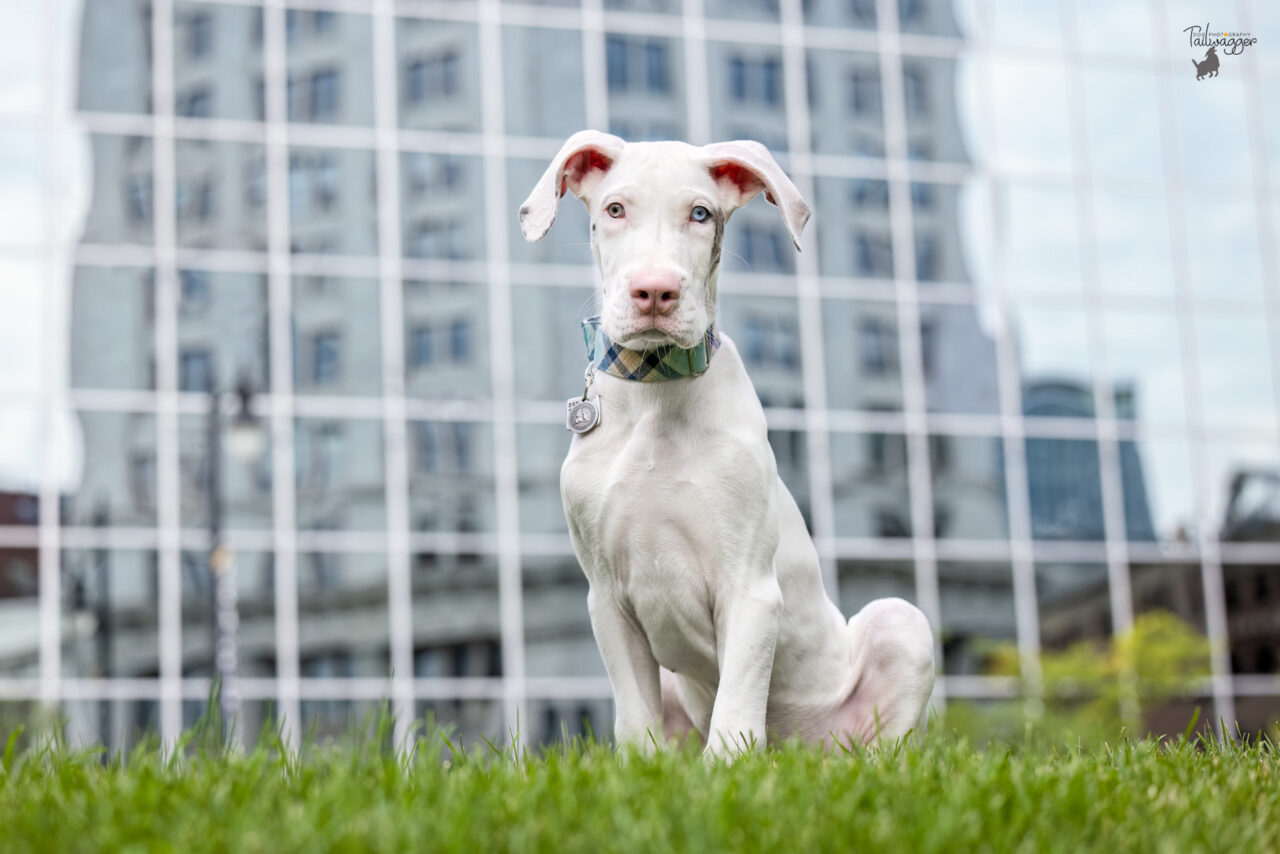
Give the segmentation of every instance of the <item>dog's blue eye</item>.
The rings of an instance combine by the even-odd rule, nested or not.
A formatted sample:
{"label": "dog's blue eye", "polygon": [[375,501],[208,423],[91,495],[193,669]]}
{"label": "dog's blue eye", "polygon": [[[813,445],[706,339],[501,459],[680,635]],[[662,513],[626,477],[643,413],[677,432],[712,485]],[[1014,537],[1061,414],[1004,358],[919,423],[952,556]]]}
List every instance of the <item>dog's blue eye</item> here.
{"label": "dog's blue eye", "polygon": [[691,219],[697,222],[705,222],[710,216],[710,211],[705,206],[699,205],[693,208],[691,212]]}

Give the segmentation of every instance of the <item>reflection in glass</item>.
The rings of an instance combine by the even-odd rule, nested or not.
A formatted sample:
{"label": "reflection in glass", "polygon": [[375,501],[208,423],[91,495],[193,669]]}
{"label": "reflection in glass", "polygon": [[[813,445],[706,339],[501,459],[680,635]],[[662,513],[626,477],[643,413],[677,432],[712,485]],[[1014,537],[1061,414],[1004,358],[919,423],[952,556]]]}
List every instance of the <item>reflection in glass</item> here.
{"label": "reflection in glass", "polygon": [[612,700],[596,698],[558,699],[534,699],[527,703],[529,727],[525,734],[537,743],[549,744],[561,741],[568,743],[579,737],[587,737],[606,743],[613,741],[614,708]]}
{"label": "reflection in glass", "polygon": [[1196,494],[1193,484],[1189,442],[1184,438],[1151,437],[1134,440],[1121,440],[1119,447],[1120,476],[1125,505],[1126,535],[1130,541],[1157,541],[1184,544],[1195,542],[1199,528],[1197,517]]}
{"label": "reflection in glass", "polygon": [[[35,548],[0,548],[0,607],[15,628],[24,627],[0,649],[0,677],[38,677],[40,665],[39,632],[39,551]],[[0,493],[0,512],[11,513],[22,497],[7,493]],[[0,524],[11,524],[5,519]]]}
{"label": "reflection in glass", "polygon": [[560,468],[568,451],[572,434],[561,424],[522,424],[517,426],[517,450],[519,489],[519,510],[521,531],[527,533],[568,533],[560,497],[559,482]]}
{"label": "reflection in glass", "polygon": [[1106,309],[1101,317],[1105,369],[1115,397],[1115,414],[1118,419],[1171,424],[1185,424],[1185,397],[1177,320],[1173,313],[1158,309],[1131,310]]}
{"label": "reflection in glass", "polygon": [[822,302],[828,403],[832,409],[853,409],[877,411],[897,411],[903,407],[897,312],[896,303],[827,299]]}
{"label": "reflection in glass", "polygon": [[[269,437],[269,424],[259,424],[263,437],[261,451],[251,460],[241,460],[226,450],[226,438],[234,420],[235,415],[224,415],[221,420],[219,439],[225,446],[217,452],[221,461],[220,484],[222,525],[228,529],[263,529],[272,527],[273,516],[271,451]],[[180,522],[183,527],[203,530],[208,527],[210,510],[208,457],[210,437],[209,416],[181,415],[179,419],[179,460]]]}
{"label": "reflection in glass", "polygon": [[1277,423],[1277,406],[1275,394],[1273,352],[1268,343],[1268,319],[1259,315],[1223,315],[1198,312],[1193,315],[1203,420],[1209,424],[1229,424],[1274,429]]}
{"label": "reflection in glass", "polygon": [[[1251,120],[1256,120],[1260,105],[1248,102],[1242,78],[1224,76],[1214,79],[1214,92],[1206,92],[1203,80],[1197,80],[1193,69],[1183,61],[1174,66],[1172,79],[1182,177],[1191,181],[1228,181],[1234,184],[1248,184],[1252,178],[1249,134],[1245,131]],[[1193,214],[1189,219],[1192,226],[1205,220]]]}
{"label": "reflection in glass", "polygon": [[422,678],[495,677],[502,675],[498,597],[497,563],[493,557],[466,552],[421,551],[412,555],[411,580],[413,594],[415,675]]}
{"label": "reflection in glass", "polygon": [[1071,135],[1068,123],[1065,70],[1062,63],[998,57],[987,60],[987,84],[989,88],[990,114],[974,123],[975,135],[987,160],[1009,170],[1067,173],[1072,169]]}
{"label": "reflection in glass", "polygon": [[476,24],[428,20],[417,18],[402,18],[396,20],[396,36],[398,60],[399,122],[402,128],[467,132],[479,132],[481,124],[479,50]]}
{"label": "reflection in glass", "polygon": [[[1162,146],[1160,132],[1158,77],[1149,70],[1090,66],[1083,69],[1089,158],[1093,171],[1101,176],[1131,179],[1142,178],[1157,180],[1163,178]],[[1090,49],[1101,48],[1106,39],[1091,40]],[[1126,42],[1132,31],[1126,31]]]}
{"label": "reflection in glass", "polygon": [[[971,160],[961,128],[957,95],[957,59],[913,56],[904,56],[902,64],[904,109],[907,136],[906,143],[908,156],[911,160],[956,163],[967,163]],[[949,4],[925,3],[921,0],[915,6],[945,10]],[[954,228],[954,218],[948,222]],[[944,12],[937,17],[945,17]]]}
{"label": "reflection in glass", "polygon": [[794,430],[768,430],[768,439],[776,460],[778,474],[794,499],[808,528],[812,530],[807,447],[807,438],[804,431]]}
{"label": "reflection in glass", "polygon": [[149,551],[100,549],[64,550],[62,558],[63,675],[74,678],[156,678],[159,673],[157,553]]}
{"label": "reflection in glass", "polygon": [[961,197],[966,188],[961,184],[913,182],[909,189],[911,199],[915,273],[918,280],[924,282],[970,283],[976,278],[968,265],[975,260],[972,256],[974,237],[961,232],[961,218],[970,214],[961,214],[961,201],[970,206],[973,201]]}
{"label": "reflection in glass", "polygon": [[1014,643],[1016,637],[1011,568],[1007,563],[963,563],[941,562],[938,567],[940,590],[942,661],[940,671],[948,675],[986,675],[999,647]]}
{"label": "reflection in glass", "polygon": [[483,284],[439,281],[405,280],[403,292],[405,358],[405,392],[407,396],[437,400],[475,400],[490,397],[490,343],[488,333],[488,296]]}
{"label": "reflection in glass", "polygon": [[318,530],[379,530],[385,525],[385,493],[383,459],[383,423],[377,420],[300,418],[296,420],[294,433],[297,521],[299,529]]}
{"label": "reflection in glass", "polygon": [[591,289],[583,287],[517,287],[512,290],[513,314],[522,320],[514,326],[514,347],[520,357],[514,360],[516,397],[520,399],[562,401],[582,390],[582,375],[587,363],[586,353],[579,322],[594,313],[595,298]]}
{"label": "reflection in glass", "polygon": [[178,245],[182,247],[266,251],[267,180],[265,146],[253,144],[177,140],[175,144],[175,213]]}
{"label": "reflection in glass", "polygon": [[149,268],[110,267],[75,267],[72,275],[70,316],[70,383],[73,388],[137,390],[155,388],[155,297],[154,272]]}
{"label": "reflection in glass", "polygon": [[989,30],[983,34],[999,47],[1034,48],[1038,50],[1060,51],[1063,47],[1063,14],[1060,0],[1031,4],[1010,4],[991,2],[986,5]]}
{"label": "reflection in glass", "polygon": [[1130,574],[1133,607],[1135,616],[1160,612],[1174,615],[1196,632],[1203,636],[1206,631],[1204,607],[1204,591],[1201,574],[1201,568],[1198,563],[1156,563],[1136,562],[1130,564]]}
{"label": "reflection in glass", "polygon": [[185,392],[228,391],[243,381],[256,393],[270,391],[269,352],[268,290],[266,276],[189,269],[180,269],[178,273],[177,313],[178,333],[178,390]]}
{"label": "reflection in glass", "polygon": [[1161,189],[1136,191],[1122,187],[1098,186],[1093,191],[1094,238],[1097,255],[1097,287],[1104,297],[1112,295],[1131,295],[1170,298],[1175,292],[1168,230],[1167,201]]}
{"label": "reflection in glass", "polygon": [[711,130],[713,140],[747,139],[760,141],[775,153],[787,151],[785,97],[780,46],[709,41],[706,43]]}
{"label": "reflection in glass", "polygon": [[71,62],[78,74],[75,82],[76,106],[80,111],[146,114],[152,113],[151,20],[136,0],[100,0],[82,4],[78,54]]}
{"label": "reflection in glass", "polygon": [[1280,476],[1280,437],[1273,435],[1267,440],[1253,440],[1218,438],[1205,442],[1202,449],[1208,482],[1200,486],[1206,498],[1202,509],[1208,514],[1204,522],[1226,542],[1272,541],[1276,536],[1268,526],[1275,517],[1274,492],[1274,478]]}
{"label": "reflection in glass", "polygon": [[843,559],[837,562],[838,590],[838,601],[841,612],[847,618],[852,617],[872,600],[889,597],[898,597],[911,602],[915,601],[915,580],[913,564],[909,561],[881,560],[853,560]]}
{"label": "reflection in glass", "polygon": [[[491,745],[504,744],[509,737],[501,703],[493,700],[471,699],[450,699],[446,700],[421,700],[415,703],[415,716],[423,721],[430,733],[432,726],[447,730],[450,734],[450,740],[455,746],[465,749],[470,755],[472,751],[488,751]],[[445,759],[449,759],[452,755],[446,750]]]}
{"label": "reflection in glass", "polygon": [[830,439],[836,535],[844,537],[876,537],[899,538],[912,536],[906,453],[906,437],[899,433],[874,433],[858,434],[832,433]]}
{"label": "reflection in glass", "polygon": [[919,305],[921,352],[927,409],[931,412],[978,414],[996,414],[999,410],[998,385],[994,332],[978,306],[965,304],[924,304]]}
{"label": "reflection in glass", "polygon": [[1002,539],[1008,536],[1008,527],[1003,445],[999,436],[953,436],[934,434],[929,437],[929,447],[933,494],[935,535],[942,538],[969,539]]}
{"label": "reflection in glass", "polygon": [[506,132],[517,135],[565,138],[587,126],[582,55],[583,41],[581,32],[538,27],[504,27],[502,35],[505,91],[519,96],[506,98]]}
{"label": "reflection in glass", "polygon": [[375,255],[377,251],[376,182],[373,152],[366,150],[292,147],[289,154],[288,183],[291,252],[295,254]]}
{"label": "reflection in glass", "polygon": [[1023,414],[1030,416],[1061,417],[1090,417],[1094,414],[1088,330],[1084,311],[1074,307],[1055,307],[1018,308],[1017,354],[1023,381]]}
{"label": "reflection in glass", "polygon": [[409,506],[411,530],[420,532],[470,534],[495,531],[496,527],[494,485],[494,457],[491,424],[458,421],[436,422],[410,420],[406,425],[409,450]]}
{"label": "reflection in glass", "polygon": [[174,114],[181,117],[263,121],[265,117],[264,79],[262,61],[264,33],[263,12],[259,8],[178,0],[173,7]]}
{"label": "reflection in glass", "polygon": [[1037,539],[1090,541],[1104,539],[1104,526],[1098,448],[1094,440],[1027,438],[1026,443],[1026,463],[1030,497],[1030,510],[1033,536]]}
{"label": "reflection in glass", "polygon": [[526,670],[531,677],[604,677],[606,673],[592,632],[587,606],[588,583],[575,557],[538,556],[526,555],[522,559]]}
{"label": "reflection in glass", "polygon": [[[276,675],[275,569],[272,552],[231,549],[236,582],[236,625],[237,675],[241,678],[270,678]],[[181,555],[182,647],[182,667],[184,676],[208,677],[214,673],[212,655],[214,641],[210,618],[213,607],[212,577],[207,551],[185,551]]]}
{"label": "reflection in glass", "polygon": [[608,32],[604,35],[609,109],[609,131],[629,141],[684,139],[686,118],[683,52],[682,43],[673,39]]}
{"label": "reflection in glass", "polygon": [[[1280,575],[1273,566],[1255,564],[1229,565],[1223,567],[1224,587],[1228,617],[1231,668],[1233,673],[1269,675],[1280,672],[1280,651],[1277,647],[1277,635],[1274,626],[1274,616],[1280,603]],[[1276,503],[1265,523],[1271,530],[1258,538],[1274,542],[1280,539],[1280,503]],[[1274,481],[1270,488],[1274,496],[1276,488]]]}
{"label": "reflection in glass", "polygon": [[378,554],[317,552],[303,551],[298,554],[299,614],[299,654],[302,678],[386,678],[390,673],[389,632],[388,626],[386,556]]}
{"label": "reflection in glass", "polygon": [[373,122],[372,57],[372,22],[368,15],[338,14],[330,11],[290,9],[286,11],[287,113],[290,122],[370,126]]}
{"label": "reflection in glass", "polygon": [[126,755],[145,740],[153,741],[159,737],[160,723],[160,704],[153,700],[66,700],[60,705],[68,746],[73,749],[104,746],[112,756],[122,753]]}
{"label": "reflection in glass", "polygon": [[824,276],[856,276],[860,278],[892,279],[894,274],[889,211],[889,185],[885,180],[824,178],[815,182],[814,216],[818,231],[819,266]]}
{"label": "reflection in glass", "polygon": [[154,168],[153,143],[150,137],[92,134],[87,136],[92,158],[92,167],[97,183],[93,188],[83,226],[82,242],[92,244],[129,244],[148,245],[154,242],[153,220],[155,207],[153,173]]}
{"label": "reflection in glass", "polygon": [[1108,642],[1113,632],[1107,570],[1105,564],[1083,563],[1039,563],[1036,567],[1036,588],[1041,647],[1047,650],[1060,651],[1082,641]]}
{"label": "reflection in glass", "polygon": [[[825,50],[808,50],[807,55],[807,80],[812,132],[811,147],[817,153],[881,158],[885,157],[885,145],[882,94],[879,60],[876,54]],[[779,119],[777,128],[785,126]]]}
{"label": "reflection in glass", "polygon": [[441,261],[479,260],[483,258],[486,248],[483,209],[475,200],[483,195],[481,158],[468,156],[408,151],[401,154],[401,217],[402,251],[405,257]]}
{"label": "reflection in glass", "polygon": [[1189,190],[1185,198],[1187,230],[1187,253],[1191,294],[1198,297],[1244,300],[1259,304],[1263,297],[1262,270],[1255,207],[1251,196],[1243,194],[1206,193]]}
{"label": "reflection in glass", "polygon": [[156,430],[154,414],[141,413],[80,411],[76,414],[83,438],[83,471],[79,482],[64,496],[60,514],[64,525],[89,526],[153,527],[156,522]]}
{"label": "reflection in glass", "polygon": [[336,278],[325,275],[294,276],[293,288],[294,384],[297,394],[375,396],[381,388],[381,355],[379,329],[379,283],[374,280]]}
{"label": "reflection in glass", "polygon": [[1077,296],[1081,294],[1080,244],[1074,191],[1069,185],[1012,183],[996,194],[996,251],[1003,260],[1008,292],[1012,294],[1050,293]]}
{"label": "reflection in glass", "polygon": [[733,338],[762,404],[767,407],[802,407],[804,403],[798,302],[790,298],[775,298],[738,295],[727,295],[720,300],[718,325]]}
{"label": "reflection in glass", "polygon": [[[46,231],[50,218],[50,210],[59,200],[46,192],[45,183],[48,174],[46,160],[55,157],[54,146],[61,142],[60,137],[24,130],[12,130],[0,128],[0,162],[6,166],[0,174],[0,221],[4,226],[0,231],[0,246],[32,247],[41,245],[48,239]],[[2,104],[4,83],[0,83],[0,104]]]}
{"label": "reflection in glass", "polygon": [[814,26],[851,28],[875,30],[877,21],[876,0],[811,0],[802,4],[805,25]]}

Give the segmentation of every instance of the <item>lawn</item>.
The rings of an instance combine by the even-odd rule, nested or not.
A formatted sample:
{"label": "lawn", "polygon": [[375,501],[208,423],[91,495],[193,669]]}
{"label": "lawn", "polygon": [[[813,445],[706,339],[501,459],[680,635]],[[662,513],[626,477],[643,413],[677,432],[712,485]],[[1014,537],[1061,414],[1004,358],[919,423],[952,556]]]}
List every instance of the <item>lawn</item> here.
{"label": "lawn", "polygon": [[916,746],[827,754],[793,745],[743,757],[731,766],[707,765],[692,751],[621,757],[608,746],[579,742],[519,756],[488,750],[454,753],[440,732],[421,736],[409,752],[388,750],[387,727],[380,732],[287,755],[272,746],[270,736],[248,753],[214,748],[208,733],[195,732],[176,759],[145,745],[121,760],[53,744],[10,740],[0,772],[0,847],[4,852],[131,850],[160,851],[444,850],[451,851],[964,851],[1280,851],[1280,775],[1273,746],[1221,747],[1195,740],[1126,740],[1095,748],[989,744],[978,748],[961,736],[934,732]]}

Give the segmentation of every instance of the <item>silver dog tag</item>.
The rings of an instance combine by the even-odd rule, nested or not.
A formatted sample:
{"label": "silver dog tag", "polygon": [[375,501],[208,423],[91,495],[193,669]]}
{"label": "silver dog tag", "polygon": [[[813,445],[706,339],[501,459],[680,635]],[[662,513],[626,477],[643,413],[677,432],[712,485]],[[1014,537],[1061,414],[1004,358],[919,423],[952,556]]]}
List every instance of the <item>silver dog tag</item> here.
{"label": "silver dog tag", "polygon": [[597,394],[584,398],[576,396],[567,400],[566,428],[572,432],[579,434],[587,433],[599,424],[601,417],[601,400]]}

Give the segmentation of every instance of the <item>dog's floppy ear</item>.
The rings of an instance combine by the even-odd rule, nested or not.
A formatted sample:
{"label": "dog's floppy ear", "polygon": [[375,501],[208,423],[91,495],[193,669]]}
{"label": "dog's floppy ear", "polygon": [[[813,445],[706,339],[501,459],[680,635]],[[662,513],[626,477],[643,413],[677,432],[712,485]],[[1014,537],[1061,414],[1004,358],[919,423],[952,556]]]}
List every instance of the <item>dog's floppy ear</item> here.
{"label": "dog's floppy ear", "polygon": [[744,140],[709,144],[703,147],[709,171],[717,183],[737,193],[736,204],[731,200],[732,210],[745,205],[763,189],[767,201],[778,207],[788,232],[798,251],[800,235],[811,214],[810,208],[801,197],[796,187],[777,163],[766,147],[755,141]]}
{"label": "dog's floppy ear", "polygon": [[579,197],[613,165],[626,143],[620,137],[593,130],[585,130],[572,134],[552,161],[520,209],[519,216],[523,235],[527,241],[534,242],[545,236],[555,220],[559,200],[567,190]]}

